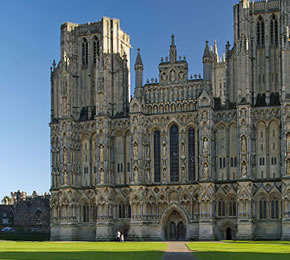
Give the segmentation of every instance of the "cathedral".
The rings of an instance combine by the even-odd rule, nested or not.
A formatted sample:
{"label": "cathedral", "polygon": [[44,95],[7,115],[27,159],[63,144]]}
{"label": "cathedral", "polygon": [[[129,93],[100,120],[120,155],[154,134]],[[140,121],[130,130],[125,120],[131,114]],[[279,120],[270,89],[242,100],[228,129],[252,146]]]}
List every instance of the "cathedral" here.
{"label": "cathedral", "polygon": [[50,126],[51,148],[51,240],[115,240],[118,229],[124,233],[127,240],[204,240],[227,239],[275,239],[290,240],[290,39],[289,35],[290,17],[290,0],[240,0],[234,7],[234,43],[226,42],[224,56],[219,56],[216,42],[212,47],[206,41],[202,60],[203,75],[188,76],[188,60],[177,55],[174,34],[171,38],[168,57],[162,58],[158,67],[160,77],[143,83],[143,71],[144,67],[139,48],[134,68],[135,76],[134,96],[130,98],[130,36],[121,29],[119,20],[105,17],[99,22],[83,24],[65,23],[61,25],[61,50],[60,61],[51,65],[51,113]]}

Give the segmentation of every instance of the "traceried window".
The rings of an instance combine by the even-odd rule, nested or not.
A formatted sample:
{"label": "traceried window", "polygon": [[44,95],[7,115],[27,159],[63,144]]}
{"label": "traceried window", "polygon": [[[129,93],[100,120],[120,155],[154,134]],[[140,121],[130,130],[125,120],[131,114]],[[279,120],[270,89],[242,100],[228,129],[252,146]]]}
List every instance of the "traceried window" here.
{"label": "traceried window", "polygon": [[194,181],[195,179],[195,132],[194,128],[189,128],[188,133],[188,165],[189,179],[190,181]]}
{"label": "traceried window", "polygon": [[156,130],[154,133],[154,181],[156,182],[160,182],[160,148],[160,131]]}
{"label": "traceried window", "polygon": [[273,199],[271,202],[271,218],[274,219],[279,219],[279,201],[277,199]]}
{"label": "traceried window", "polygon": [[257,22],[257,46],[259,47],[263,47],[265,42],[265,26],[263,18],[260,16],[259,15]]}
{"label": "traceried window", "polygon": [[259,218],[262,219],[267,219],[267,202],[263,197],[261,200],[260,198],[259,205]]}
{"label": "traceried window", "polygon": [[223,200],[219,200],[218,203],[218,216],[223,217],[221,216],[225,216],[225,201]]}
{"label": "traceried window", "polygon": [[85,37],[84,39],[83,37],[82,46],[82,64],[83,66],[87,66],[88,64],[88,42]]}
{"label": "traceried window", "polygon": [[89,208],[89,204],[88,206],[87,204],[83,206],[83,222],[89,222],[89,211],[90,213]]}
{"label": "traceried window", "polygon": [[96,61],[100,54],[100,43],[98,38],[96,37],[94,37],[93,48],[93,60],[95,65],[96,63]]}
{"label": "traceried window", "polygon": [[233,199],[231,199],[228,204],[228,213],[230,217],[232,217],[236,216],[236,201]]}
{"label": "traceried window", "polygon": [[179,149],[178,132],[178,128],[176,125],[172,125],[170,129],[170,180],[174,182],[177,181],[179,181]]}
{"label": "traceried window", "polygon": [[278,22],[277,18],[274,14],[271,16],[270,27],[270,35],[271,43],[272,47],[274,45],[278,45]]}

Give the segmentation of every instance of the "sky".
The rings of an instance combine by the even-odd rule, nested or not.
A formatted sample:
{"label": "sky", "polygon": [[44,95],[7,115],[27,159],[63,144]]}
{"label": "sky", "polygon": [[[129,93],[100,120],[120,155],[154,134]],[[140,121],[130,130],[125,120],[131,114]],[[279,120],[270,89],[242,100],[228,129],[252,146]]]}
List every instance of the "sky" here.
{"label": "sky", "polygon": [[233,6],[239,0],[148,0],[144,1],[132,0],[52,0],[48,1],[40,0],[0,0],[0,116],[0,201],[6,195],[13,191],[21,190],[30,194],[35,190],[40,194],[50,190],[50,148],[49,127],[50,105],[50,69],[53,59],[59,62],[60,46],[60,25],[65,22],[83,23],[99,21],[104,16],[120,19],[121,27],[131,38],[131,94],[134,87],[134,73],[133,68],[138,48],[140,48],[144,67],[144,82],[149,78],[158,78],[158,67],[161,57],[167,57],[172,34],[174,33],[178,56],[185,56],[189,64],[189,74],[202,74],[202,58],[206,39],[212,44],[216,39],[220,55],[225,49],[225,45],[227,41],[233,42]]}

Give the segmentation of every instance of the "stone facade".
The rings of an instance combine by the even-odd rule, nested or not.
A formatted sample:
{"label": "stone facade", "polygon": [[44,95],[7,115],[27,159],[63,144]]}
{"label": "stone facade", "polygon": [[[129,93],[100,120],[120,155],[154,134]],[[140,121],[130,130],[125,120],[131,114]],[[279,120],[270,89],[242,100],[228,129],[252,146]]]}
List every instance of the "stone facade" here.
{"label": "stone facade", "polygon": [[24,231],[28,231],[48,233],[50,232],[50,208],[49,204],[50,200],[50,195],[46,193],[43,195],[39,195],[34,191],[31,196],[27,196],[26,192],[16,191],[18,192],[11,192],[11,197],[6,196],[3,200],[4,205],[0,205],[0,218],[2,218],[2,222],[1,224],[15,227],[18,230]]}
{"label": "stone facade", "polygon": [[136,76],[134,97],[129,101],[130,61],[130,40],[128,35],[121,30],[119,20],[105,17],[99,22],[81,25],[66,23],[61,26],[61,58],[58,64],[54,62],[51,69],[51,156],[52,160],[51,181],[51,240],[113,240],[118,229],[124,231],[126,239],[143,240],[277,239],[290,239],[290,40],[289,35],[290,13],[290,2],[286,0],[258,1],[241,0],[234,8],[234,45],[226,44],[226,52],[221,59],[215,42],[213,49],[206,43],[203,59],[203,76],[188,77],[188,64],[185,58],[178,57],[174,36],[172,36],[168,57],[162,58],[159,67],[159,80],[148,81],[143,85],[143,65],[139,49],[134,68]]}

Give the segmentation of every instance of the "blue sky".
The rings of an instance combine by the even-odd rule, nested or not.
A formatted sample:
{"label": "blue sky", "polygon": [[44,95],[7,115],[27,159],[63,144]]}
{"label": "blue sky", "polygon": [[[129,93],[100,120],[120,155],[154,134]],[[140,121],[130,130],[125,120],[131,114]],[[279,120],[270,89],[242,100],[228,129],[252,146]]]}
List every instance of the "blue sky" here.
{"label": "blue sky", "polygon": [[[78,23],[84,23],[98,21],[104,16],[119,18],[121,23],[121,28],[130,35],[132,47],[131,54],[131,69],[133,67],[138,47],[140,48],[144,66],[144,80],[158,77],[158,66],[161,57],[168,56],[170,41],[170,35],[174,32],[178,55],[186,55],[190,74],[202,74],[202,64],[201,60],[206,40],[212,42],[217,39],[220,55],[224,49],[227,39],[232,43],[233,35],[233,6],[238,0],[226,0],[221,1],[213,0],[154,0],[139,1],[133,0],[94,0],[52,0],[48,1],[32,0],[16,0],[6,1],[2,0],[0,4],[1,13],[0,18],[0,120],[0,199],[19,189],[31,194],[34,189],[40,193],[50,190],[50,150],[49,137],[50,87],[49,68],[54,58],[59,61],[60,31],[60,25],[67,21]],[[134,76],[132,72],[132,87],[134,87]]]}

